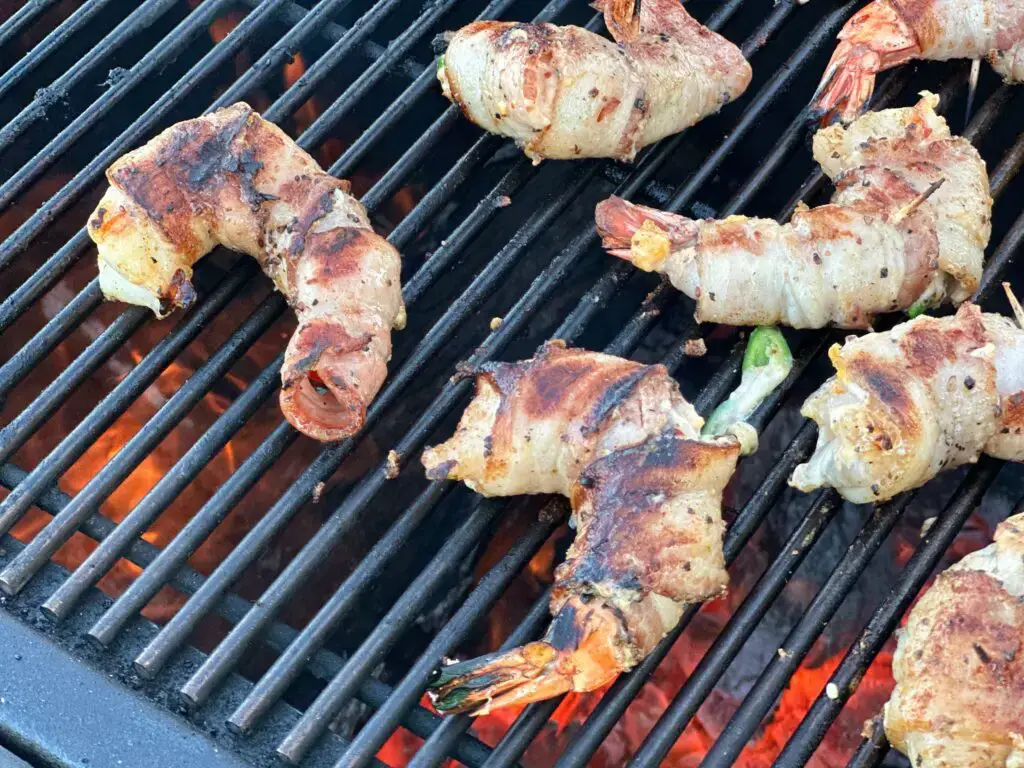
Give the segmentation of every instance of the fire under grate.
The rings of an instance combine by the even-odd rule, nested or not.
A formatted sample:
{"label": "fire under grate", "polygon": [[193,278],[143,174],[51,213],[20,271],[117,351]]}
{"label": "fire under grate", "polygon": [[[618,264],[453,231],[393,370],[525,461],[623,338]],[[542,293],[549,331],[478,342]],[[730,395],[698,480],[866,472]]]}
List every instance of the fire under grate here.
{"label": "fire under grate", "polygon": [[[745,344],[741,330],[694,326],[688,299],[596,248],[592,204],[611,193],[694,215],[789,215],[799,200],[820,203],[828,191],[807,150],[807,103],[841,26],[861,4],[691,0],[693,15],[741,45],[756,74],[747,95],[720,114],[643,152],[634,166],[592,161],[532,165],[503,141],[471,127],[438,93],[430,54],[433,36],[478,18],[551,20],[601,30],[601,20],[577,0],[328,0],[302,5],[286,0],[145,0],[129,12],[110,0],[27,2],[0,25],[0,334],[0,494],[3,673],[0,683],[0,745],[39,765],[399,764],[532,765],[836,765],[902,765],[878,727],[860,727],[874,712],[849,701],[879,675],[898,622],[934,571],[961,547],[986,543],[978,528],[1005,517],[1024,500],[1021,471],[990,459],[875,508],[844,505],[835,493],[795,494],[785,480],[814,447],[815,429],[796,415],[802,398],[828,374],[825,351],[841,332],[787,333],[796,357],[793,374],[755,416],[763,448],[743,463],[728,497],[726,550],[735,592],[724,604],[693,608],[647,660],[604,692],[529,705],[513,719],[439,718],[423,704],[426,682],[443,657],[532,640],[545,628],[550,564],[564,553],[566,506],[548,499],[483,500],[451,482],[426,482],[417,458],[423,446],[448,435],[472,387],[454,374],[459,362],[525,358],[547,337],[667,365],[699,412],[708,413],[736,383]],[[290,317],[253,262],[219,250],[198,268],[196,306],[159,323],[145,309],[102,303],[84,218],[101,193],[104,168],[169,124],[242,99],[282,126],[333,174],[349,178],[377,226],[401,252],[409,328],[397,335],[389,376],[358,437],[325,447],[299,437],[278,414],[275,396]],[[882,79],[875,105],[909,104],[920,87],[939,92],[952,127],[972,139],[990,165],[995,227],[979,298],[986,310],[1005,311],[998,283],[1022,275],[1012,262],[1024,234],[1024,215],[1015,209],[1024,144],[1012,117],[1024,96],[986,72],[966,127],[966,63],[907,67]],[[686,342],[703,335],[709,355],[687,358]],[[122,734],[99,734],[111,721],[125,725]],[[804,676],[805,701],[792,701]]]}

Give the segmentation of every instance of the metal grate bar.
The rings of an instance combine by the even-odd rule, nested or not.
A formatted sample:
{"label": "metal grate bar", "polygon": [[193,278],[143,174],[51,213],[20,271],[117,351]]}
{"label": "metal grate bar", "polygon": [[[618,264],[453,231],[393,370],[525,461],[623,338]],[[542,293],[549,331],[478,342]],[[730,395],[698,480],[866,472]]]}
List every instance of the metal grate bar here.
{"label": "metal grate bar", "polygon": [[[206,538],[299,435],[286,423],[282,423],[275,429],[192,517],[186,525],[91,627],[86,637],[103,647],[112,643],[126,622],[143,609],[149,601],[174,575]],[[195,613],[194,622],[200,617],[190,600],[179,610]],[[139,666],[138,672],[145,677],[152,677],[147,668]]]}
{"label": "metal grate bar", "polygon": [[10,357],[6,363],[0,367],[0,401],[33,368],[58,344],[62,341],[94,310],[101,304],[103,298],[99,287],[98,280],[94,279],[84,290],[80,292],[57,313],[54,318],[35,334],[32,339]]}
{"label": "metal grate bar", "polygon": [[10,595],[16,594],[60,546],[76,531],[78,527],[109,494],[143,461],[146,456],[208,392],[227,371],[285,310],[287,302],[275,293],[274,301],[266,302],[248,317],[226,344],[220,347],[160,409],[88,483],[65,509],[34,537],[21,553],[0,574],[0,588]]}
{"label": "metal grate bar", "polygon": [[827,731],[849,698],[856,690],[863,675],[899,624],[900,618],[910,605],[947,549],[994,480],[1003,463],[984,456],[971,470],[936,523],[922,538],[922,542],[890,593],[876,611],[858,639],[853,642],[849,651],[829,680],[839,692],[835,699],[820,694],[776,760],[775,765],[803,765],[809,760]]}
{"label": "metal grate bar", "polygon": [[[185,316],[174,331],[159,342],[132,370],[48,455],[0,504],[0,531],[5,532],[25,514],[39,496],[84,454],[93,443],[130,405],[139,395],[157,379],[163,370],[203,329],[236,294],[256,270],[248,264],[244,269],[235,270],[196,308],[196,312]],[[10,426],[24,420],[25,426],[11,431],[17,436],[5,442],[0,461],[10,457],[38,425],[30,417],[34,409],[28,407]],[[99,343],[98,338],[86,351]],[[65,370],[72,371],[74,363]]]}
{"label": "metal grate bar", "polygon": [[[222,64],[240,48],[259,24],[272,14],[275,6],[284,0],[266,0],[265,4],[249,15],[171,87],[150,107],[57,193],[24,222],[0,246],[0,269],[5,268],[57,215],[68,207],[92,182],[101,177],[107,166],[141,139],[185,96],[206,76]],[[179,35],[190,36],[202,30],[230,0],[210,0],[189,16],[176,28]],[[80,122],[95,109],[104,111],[96,105],[112,106],[111,100],[125,93],[119,86],[109,90],[53,141],[62,141],[63,136],[83,131],[92,126],[91,120]],[[22,167],[12,180],[35,173],[45,167],[68,148],[66,144],[58,150],[40,152],[30,163]],[[144,65],[151,70],[163,60],[158,57],[151,59],[153,51],[135,66]],[[183,41],[176,36],[178,42],[169,44],[166,49],[176,51]],[[126,77],[122,85],[132,78]]]}
{"label": "metal grate bar", "polygon": [[[410,505],[364,558],[324,607],[326,612],[344,614],[353,608],[358,597],[378,579],[390,561],[406,543],[436,505],[452,489],[438,486],[430,486]],[[273,666],[261,679],[227,721],[229,726],[239,733],[247,732],[276,702],[303,669],[308,658],[328,640],[334,628],[333,624],[323,621],[323,610],[294,642],[278,657]],[[452,561],[461,561],[461,556],[452,554]],[[378,632],[387,621],[386,617],[378,625]]]}
{"label": "metal grate bar", "polygon": [[[139,31],[149,26],[176,4],[177,0],[146,0],[49,86],[37,92],[32,102],[0,130],[0,156],[11,147],[16,139],[35,123],[45,117],[53,95],[63,95],[79,84],[79,80],[101,60]],[[212,19],[211,9],[216,5],[217,10],[228,4],[222,0],[198,11],[186,18],[182,25],[194,16]],[[199,27],[184,27],[180,24],[168,38],[186,31],[190,34],[200,31]],[[151,50],[144,58],[152,57],[160,47]],[[37,155],[35,160],[46,160]],[[115,85],[110,91],[118,89]]]}
{"label": "metal grate bar", "polygon": [[[421,738],[427,739],[443,724],[442,718],[418,707],[408,713],[402,725]],[[456,743],[452,756],[469,766],[480,766],[491,750],[469,734]],[[163,551],[143,539],[135,542],[127,554],[129,560],[141,568],[147,568],[159,558]],[[342,667],[343,660],[331,651],[320,650],[308,668],[316,677],[327,678]],[[83,524],[83,532],[98,542],[103,542],[116,531],[117,524],[100,515],[95,515]],[[390,694],[392,688],[372,678],[365,681],[360,692],[361,699],[371,707],[379,707]],[[251,603],[235,595],[228,595],[216,608],[227,621],[237,622],[249,609]],[[276,623],[267,634],[267,642],[274,650],[283,651],[299,633],[287,625]],[[194,593],[204,578],[185,564],[170,583],[185,594]],[[40,499],[40,508],[52,515],[56,515],[71,501],[70,497],[54,487]],[[8,463],[0,465],[0,484],[10,488],[16,486],[28,473]]]}
{"label": "metal grate bar", "polygon": [[[465,513],[465,521],[447,541],[397,601],[316,699],[304,712],[300,720],[278,747],[278,753],[287,760],[297,762],[329,724],[338,710],[330,705],[335,700],[349,701],[353,696],[360,682],[371,674],[374,666],[379,663],[411,622],[420,614],[443,580],[459,567],[466,556],[504,509],[501,501],[491,500]],[[437,495],[451,489],[432,484],[423,494]]]}
{"label": "metal grate bar", "polygon": [[875,768],[884,760],[890,748],[885,733],[881,717],[876,717],[871,720],[871,735],[861,743],[848,764],[848,768]]}
{"label": "metal grate bar", "polygon": [[[342,760],[344,765],[357,768],[371,760],[405,713],[416,703],[435,669],[439,658],[465,639],[478,617],[491,607],[500,596],[514,576],[526,565],[566,514],[566,507],[562,501],[548,505],[547,510],[510,549],[507,553],[480,581],[448,623],[440,630],[424,652],[389,697],[357,735]],[[288,759],[279,746],[278,753]]]}
{"label": "metal grate bar", "polygon": [[280,381],[280,370],[284,357],[282,353],[257,376],[174,466],[173,470],[165,474],[118,525],[113,531],[40,607],[55,620],[63,619],[89,588],[119,559],[138,537],[142,535],[176,497],[204,468],[278,388]]}
{"label": "metal grate bar", "polygon": [[50,7],[56,4],[57,0],[29,0],[8,18],[0,27],[0,47],[6,46],[17,36],[23,32],[36,18]]}
{"label": "metal grate bar", "polygon": [[[312,12],[292,0],[286,0],[282,5],[278,15],[285,23],[295,25]],[[327,21],[319,25],[319,31],[323,37],[332,42],[336,42],[348,32],[349,28],[335,22]],[[384,54],[386,49],[371,40],[367,40],[360,46],[360,52],[364,58],[374,61]],[[403,60],[397,69],[409,78],[414,79],[422,73],[427,67],[410,60]],[[240,2],[251,8],[256,7],[261,0],[240,0]]]}
{"label": "metal grate bar", "polygon": [[[746,696],[720,736],[702,761],[701,766],[731,766],[776,700],[777,694],[783,690],[822,630],[893,528],[909,502],[909,495],[905,494],[890,502],[877,506],[829,578],[819,591],[764,672]],[[821,492],[838,505],[840,500],[836,492],[830,490]]]}
{"label": "metal grate bar", "polygon": [[[113,0],[93,0],[76,9],[68,18],[54,29],[41,41],[0,77],[0,98],[6,96],[9,91],[57,49],[67,44],[68,40],[109,4]],[[0,28],[0,39],[4,31]],[[4,42],[0,42],[1,49]]]}
{"label": "metal grate bar", "polygon": [[[399,5],[400,0],[381,0],[372,5],[370,9],[357,20],[345,36],[337,41],[306,70],[292,86],[265,113],[265,118],[278,123],[297,110],[307,100],[305,94],[368,37],[371,32]],[[412,28],[418,28],[430,15],[429,9],[412,22]],[[300,138],[298,144],[305,147]],[[426,29],[421,29],[419,33],[425,33]],[[446,3],[451,0],[442,0]]]}

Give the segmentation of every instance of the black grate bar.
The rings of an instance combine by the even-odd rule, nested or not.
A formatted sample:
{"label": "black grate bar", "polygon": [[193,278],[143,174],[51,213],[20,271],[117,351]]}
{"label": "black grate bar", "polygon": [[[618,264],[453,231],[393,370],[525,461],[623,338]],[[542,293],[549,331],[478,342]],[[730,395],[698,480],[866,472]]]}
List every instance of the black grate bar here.
{"label": "black grate bar", "polygon": [[494,604],[514,577],[531,559],[566,514],[566,505],[560,500],[548,505],[540,517],[503,557],[480,581],[446,625],[436,634],[434,639],[387,699],[357,735],[339,764],[355,768],[370,761],[407,711],[417,702],[442,656],[465,640],[477,619]]}
{"label": "black grate bar", "polygon": [[30,0],[24,4],[0,26],[0,47],[7,45],[17,36],[23,32],[36,18],[50,7],[56,4],[57,0]]}
{"label": "black grate bar", "polygon": [[[429,486],[402,514],[333,595],[324,610],[331,613],[337,612],[348,613],[363,592],[377,580],[391,560],[407,542],[437,503],[450,491],[451,487]],[[247,732],[276,702],[305,666],[307,659],[328,640],[335,626],[321,620],[322,612],[314,620],[318,626],[307,626],[302,633],[280,656],[228,719],[228,726],[240,733]]]}
{"label": "black grate bar", "polygon": [[564,699],[566,694],[561,695],[529,706],[517,717],[494,750],[485,762],[482,768],[510,768],[521,758],[541,729]]}
{"label": "black grate bar", "polygon": [[[456,743],[460,736],[467,732],[473,724],[473,718],[466,714],[446,716],[440,725],[409,761],[407,768],[432,768],[444,762],[452,752],[452,745]],[[549,586],[536,601],[519,625],[509,636],[498,650],[505,651],[524,644],[537,636],[549,617],[549,608],[551,589]]]}
{"label": "black grate bar", "polygon": [[[18,83],[57,49],[65,45],[74,34],[109,4],[113,0],[93,0],[76,9],[68,18],[53,30],[0,77],[0,100]],[[0,39],[4,31],[0,30]],[[0,42],[1,49],[4,42]]]}
{"label": "black grate bar", "polygon": [[[400,0],[379,0],[352,25],[347,34],[329,47],[300,77],[266,112],[265,118],[274,122],[279,122],[298,109],[307,99],[306,93],[367,38],[372,31],[399,5]],[[410,22],[415,29],[429,14],[428,10]],[[299,145],[305,148],[300,136]]]}
{"label": "black grate bar", "polygon": [[102,303],[103,297],[96,278],[84,290],[80,292],[69,302],[23,347],[13,354],[5,364],[0,367],[0,402],[12,390],[14,386],[54,348],[62,341],[94,310]]}
{"label": "black grate bar", "polygon": [[[165,367],[194,339],[212,319],[238,292],[256,270],[247,264],[245,269],[235,270],[196,308],[196,312],[185,316],[174,331],[159,342],[118,384],[32,471],[29,477],[0,503],[0,531],[5,532],[24,515],[39,496],[84,454],[93,443],[130,405],[139,395],[157,379]],[[12,422],[11,427],[23,420],[29,423],[12,431],[13,437],[5,442],[0,461],[9,458],[23,443],[37,425],[31,418],[34,408],[27,408]],[[99,338],[90,347],[98,344]]]}
{"label": "black grate bar", "polygon": [[[61,277],[72,266],[89,243],[89,236],[83,227],[0,304],[0,334],[12,325],[30,305]],[[98,279],[94,279],[82,292],[99,290]],[[70,333],[71,327],[66,328]]]}
{"label": "black grate bar", "polygon": [[[784,546],[780,547],[780,555],[767,569],[708,650],[658,722],[659,729],[651,733],[629,763],[633,766],[659,765],[665,758],[678,738],[754,630],[833,517],[843,506],[836,496],[826,491],[818,491],[810,509]],[[814,437],[813,430],[803,433]]]}
{"label": "black grate bar", "polygon": [[21,553],[0,573],[0,588],[8,594],[16,594],[60,546],[68,539],[99,504],[143,461],[145,457],[177,424],[284,311],[287,302],[275,293],[275,301],[267,302],[251,314],[227,342],[218,349],[160,409],[88,483],[65,509],[34,537]]}
{"label": "black grate bar", "polygon": [[[877,506],[832,573],[810,604],[775,656],[751,689],[701,763],[706,768],[732,765],[766,714],[774,705],[780,692],[784,689],[815,641],[866,567],[875,553],[888,536],[910,500],[910,494],[904,494],[889,502]],[[830,489],[822,492],[839,504],[839,495]]]}
{"label": "black grate bar", "polygon": [[850,649],[828,682],[836,686],[834,699],[821,692],[776,760],[775,766],[804,765],[811,757],[827,731],[849,698],[856,690],[862,677],[898,625],[900,618],[910,605],[949,546],[996,477],[1003,463],[984,456],[953,495],[953,499],[930,530],[923,536],[918,548],[890,593],[876,611],[858,639],[853,642]]}
{"label": "black grate bar", "polygon": [[[292,0],[285,0],[278,13],[279,17],[287,24],[295,25],[312,12]],[[349,28],[332,21],[325,21],[318,25],[319,33],[329,41],[334,42],[340,39],[348,32]],[[372,61],[383,55],[386,49],[371,40],[367,40],[360,46],[360,51],[363,57]],[[403,60],[397,69],[413,80],[421,74],[425,67],[415,62],[408,60]],[[254,9],[262,0],[239,0],[245,5]]]}
{"label": "black grate bar", "polygon": [[137,307],[138,311],[128,311],[117,318],[55,379],[34,400],[31,407],[24,410],[13,420],[0,430],[0,461],[4,461],[34,433],[37,427],[52,416],[68,396],[126,342],[129,337],[145,322],[149,310]]}
{"label": "black grate bar", "polygon": [[[307,141],[315,146],[325,139],[330,126],[336,125],[382,77],[389,73],[420,37],[428,32],[454,4],[457,0],[445,0],[431,7],[413,24],[389,44],[384,54],[377,59],[345,89],[302,135],[310,134]],[[493,18],[505,12],[516,0],[492,0],[476,18],[481,19]],[[423,74],[431,74],[434,70],[429,66]],[[420,82],[422,76],[413,82]],[[316,133],[310,133],[315,127]]]}
{"label": "black grate bar", "polygon": [[[421,738],[427,739],[442,725],[442,718],[419,707],[411,710],[402,725]],[[469,734],[461,740],[454,747],[453,756],[468,766],[480,766],[491,750]],[[148,568],[164,551],[144,540],[137,540],[127,552],[127,559],[141,568]],[[342,667],[343,660],[331,651],[321,650],[311,662],[309,668],[312,673],[323,680]],[[114,533],[117,524],[96,513],[83,524],[83,532],[99,543]],[[390,694],[392,688],[372,678],[366,680],[360,692],[361,699],[371,707],[380,707]],[[231,623],[238,621],[251,606],[247,601],[231,593],[217,607],[218,613]],[[185,594],[193,594],[202,583],[203,577],[185,564],[170,583]],[[274,650],[283,651],[297,635],[297,630],[277,622],[267,634],[267,642]],[[58,514],[72,499],[54,486],[40,500],[40,508],[52,515]],[[0,484],[13,489],[28,473],[24,471],[8,463],[0,465]]]}
{"label": "black grate bar", "polygon": [[118,524],[113,531],[40,607],[55,620],[63,619],[98,579],[118,560],[137,538],[142,535],[185,487],[194,479],[258,409],[276,391],[280,381],[280,370],[283,359],[283,352],[265,368],[216,420],[180,459]]}
{"label": "black grate bar", "polygon": [[[109,646],[126,622],[143,609],[149,601],[175,574],[206,538],[294,441],[299,434],[286,423],[282,423],[246,459],[171,541],[91,627],[86,637],[101,646]],[[191,599],[179,610],[194,614],[193,623],[203,614],[196,612]],[[146,667],[139,667],[139,673],[150,678]]]}
{"label": "black grate bar", "polygon": [[[304,711],[300,720],[276,749],[278,754],[291,762],[297,762],[329,724],[337,711],[330,705],[333,700],[351,700],[361,681],[371,674],[374,666],[381,661],[408,625],[419,615],[442,581],[460,566],[464,558],[478,542],[505,508],[499,500],[490,500],[465,512],[465,520],[396,602],[312,704]],[[438,493],[444,484],[431,484],[425,493]]]}
{"label": "black grate bar", "polygon": [[870,721],[871,727],[871,733],[860,745],[848,764],[848,768],[875,768],[884,760],[890,748],[886,736],[881,717],[876,717]]}
{"label": "black grate bar", "polygon": [[[177,0],[146,0],[49,86],[37,92],[32,102],[0,130],[0,154],[10,148],[16,139],[35,123],[43,119],[54,94],[60,95],[69,92],[94,65],[142,29],[148,27],[175,4]],[[220,10],[228,5],[228,0],[217,0],[205,8],[200,8],[188,16],[157,46],[151,49],[130,71],[148,68],[154,60],[162,61],[162,52],[170,49],[181,50],[191,37],[205,27],[194,23],[197,18],[205,19],[208,24]],[[53,161],[44,148],[0,188],[0,208],[12,199],[7,191],[12,181],[30,174],[35,175]],[[111,94],[119,93],[130,75],[111,86],[96,103],[111,98]]]}

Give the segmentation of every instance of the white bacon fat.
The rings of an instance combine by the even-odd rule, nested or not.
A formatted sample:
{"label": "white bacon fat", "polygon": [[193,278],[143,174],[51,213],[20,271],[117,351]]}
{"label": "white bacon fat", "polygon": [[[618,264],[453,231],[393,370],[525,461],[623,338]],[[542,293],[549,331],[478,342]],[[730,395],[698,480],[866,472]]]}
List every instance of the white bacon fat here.
{"label": "white bacon fat", "polygon": [[890,332],[865,335],[829,350],[836,374],[804,403],[801,413],[819,424],[818,442],[813,456],[794,471],[790,484],[804,491],[830,485],[853,503],[881,501],[923,484],[942,471],[976,461],[983,454],[1012,461],[1024,461],[1024,332],[1004,316],[981,312],[974,304],[965,303],[954,317],[936,318],[922,316],[894,327]]}
{"label": "white bacon fat", "polygon": [[348,193],[348,183],[329,176],[284,133],[241,102],[208,115],[174,125],[142,147],[120,158],[106,171],[110,186],[90,218],[87,230],[99,249],[99,281],[105,297],[148,307],[161,318],[177,307],[187,307],[196,297],[190,281],[193,264],[219,244],[255,257],[294,309],[300,323],[287,348],[282,371],[281,408],[287,418],[299,431],[321,440],[336,440],[352,434],[362,425],[366,408],[385,379],[391,351],[391,329],[404,326],[399,253],[372,229],[363,206]]}
{"label": "white bacon fat", "polygon": [[837,125],[817,132],[813,140],[814,157],[837,185],[831,203],[811,209],[801,207],[784,226],[773,220],[734,216],[721,220],[695,220],[611,198],[596,207],[597,226],[607,250],[641,268],[666,274],[675,286],[696,300],[697,320],[740,325],[787,325],[803,329],[832,325],[867,329],[877,314],[897,310],[920,309],[949,299],[960,303],[975,291],[982,271],[984,251],[990,235],[991,200],[985,163],[967,139],[952,136],[945,121],[934,112],[939,98],[926,92],[916,106],[866,114],[847,128]]}
{"label": "white bacon fat", "polygon": [[616,43],[580,27],[489,21],[478,21],[452,34],[437,73],[445,95],[460,107],[466,116],[484,129],[514,139],[534,161],[602,156],[631,161],[639,149],[698,122],[742,94],[751,79],[751,69],[737,47],[692,19],[676,0],[645,0],[639,16],[634,16],[634,0],[603,0],[604,19]]}
{"label": "white bacon fat", "polygon": [[940,575],[918,600],[900,634],[892,666],[896,685],[884,712],[885,731],[892,745],[906,754],[912,766],[923,768],[1024,768],[1024,514],[1017,514],[998,526],[993,544],[969,555]]}

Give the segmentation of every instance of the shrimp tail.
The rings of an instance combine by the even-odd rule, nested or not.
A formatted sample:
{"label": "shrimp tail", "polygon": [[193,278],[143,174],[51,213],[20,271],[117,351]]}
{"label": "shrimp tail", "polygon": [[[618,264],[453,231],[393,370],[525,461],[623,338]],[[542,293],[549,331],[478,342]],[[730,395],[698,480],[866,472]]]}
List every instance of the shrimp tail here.
{"label": "shrimp tail", "polygon": [[898,9],[886,0],[875,0],[851,18],[839,34],[839,42],[812,100],[811,115],[825,126],[839,120],[845,124],[851,122],[863,112],[871,98],[878,73],[906,62],[921,55],[922,51],[915,34]]}
{"label": "shrimp tail", "polygon": [[695,245],[699,232],[697,222],[683,216],[631,203],[614,195],[598,204],[595,211],[597,229],[602,238],[602,245],[611,254],[631,262],[637,267],[646,271],[660,271],[670,252]]}
{"label": "shrimp tail", "polygon": [[446,666],[439,670],[430,684],[430,694],[435,708],[444,713],[463,713],[478,716],[508,705],[522,705],[551,698],[570,691],[584,692],[594,690],[612,681],[625,667],[623,662],[626,646],[626,633],[618,614],[601,600],[572,596],[561,605],[544,639],[502,652],[498,652]]}

